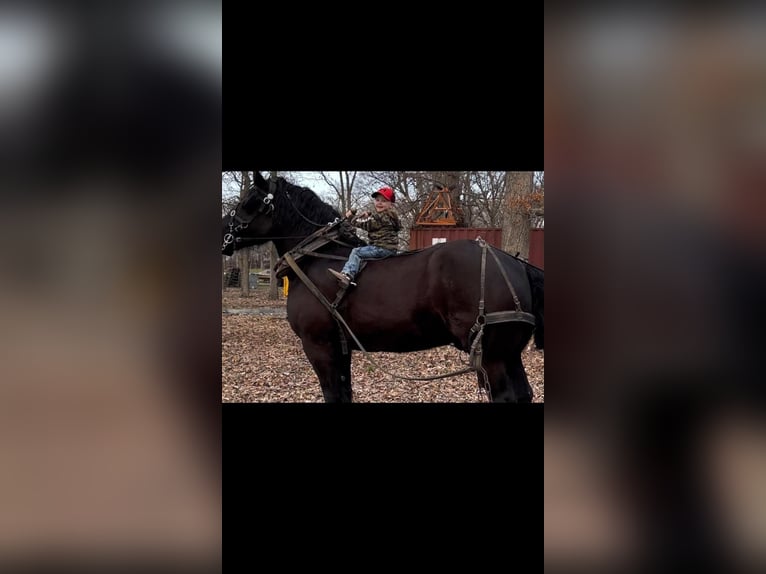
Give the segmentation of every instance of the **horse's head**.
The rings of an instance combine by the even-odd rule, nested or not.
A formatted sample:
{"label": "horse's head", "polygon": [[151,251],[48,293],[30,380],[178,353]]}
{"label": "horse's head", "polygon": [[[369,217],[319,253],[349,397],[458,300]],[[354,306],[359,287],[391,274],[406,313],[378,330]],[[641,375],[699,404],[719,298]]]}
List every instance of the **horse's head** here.
{"label": "horse's head", "polygon": [[266,242],[272,234],[274,206],[273,202],[274,196],[269,191],[269,184],[256,170],[254,183],[246,196],[232,209],[223,218],[223,233],[222,254],[231,255],[235,250]]}

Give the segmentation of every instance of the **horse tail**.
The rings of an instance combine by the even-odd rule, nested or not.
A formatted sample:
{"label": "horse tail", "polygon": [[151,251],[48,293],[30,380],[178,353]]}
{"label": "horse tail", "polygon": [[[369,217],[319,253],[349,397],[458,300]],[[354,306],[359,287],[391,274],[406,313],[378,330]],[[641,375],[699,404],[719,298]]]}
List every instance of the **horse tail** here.
{"label": "horse tail", "polygon": [[529,265],[525,265],[527,274],[530,284],[532,296],[532,312],[536,320],[536,327],[534,335],[536,349],[544,349],[544,272],[536,267]]}

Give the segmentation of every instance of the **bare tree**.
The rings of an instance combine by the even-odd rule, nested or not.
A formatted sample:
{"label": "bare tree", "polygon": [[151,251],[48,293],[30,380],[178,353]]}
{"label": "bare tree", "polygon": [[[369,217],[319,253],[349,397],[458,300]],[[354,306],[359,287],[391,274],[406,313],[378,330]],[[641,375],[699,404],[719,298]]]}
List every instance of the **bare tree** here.
{"label": "bare tree", "polygon": [[463,207],[467,225],[473,227],[482,227],[495,228],[502,227],[505,209],[506,185],[506,172],[487,171],[483,172],[468,172],[469,185],[464,196]]}
{"label": "bare tree", "polygon": [[336,206],[342,215],[356,205],[352,196],[354,190],[358,172],[354,171],[337,171],[337,180],[332,176],[332,172],[319,172],[323,181],[335,191],[338,200]]}
{"label": "bare tree", "polygon": [[241,187],[241,172],[229,171],[222,171],[222,198],[226,201],[233,201],[235,204],[239,199]]}
{"label": "bare tree", "polygon": [[505,183],[506,192],[505,205],[506,206],[503,223],[503,249],[514,255],[518,253],[521,257],[528,258],[529,249],[530,216],[533,209],[533,195],[534,172],[507,172]]}
{"label": "bare tree", "polygon": [[[513,253],[518,252],[526,257],[528,253],[528,230],[530,217],[542,215],[544,191],[544,172],[508,172],[496,171],[472,172],[382,171],[364,172],[347,171],[343,172],[277,172],[279,176],[302,186],[307,177],[318,178],[333,190],[330,201],[343,214],[351,208],[369,209],[371,205],[370,194],[383,185],[391,187],[396,192],[396,208],[402,222],[401,244],[403,249],[408,245],[410,228],[436,184],[449,188],[456,217],[464,226],[475,227],[504,228],[504,246]],[[241,172],[229,172],[231,176],[241,180]]]}

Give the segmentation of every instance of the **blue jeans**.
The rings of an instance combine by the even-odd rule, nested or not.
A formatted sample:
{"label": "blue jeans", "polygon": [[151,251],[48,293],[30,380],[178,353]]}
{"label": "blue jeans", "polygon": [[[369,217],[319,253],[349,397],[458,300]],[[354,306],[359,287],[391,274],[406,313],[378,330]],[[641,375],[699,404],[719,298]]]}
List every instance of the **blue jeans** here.
{"label": "blue jeans", "polygon": [[354,278],[358,272],[362,259],[377,259],[396,254],[396,252],[383,248],[371,245],[353,248],[348,260],[341,271],[352,278]]}

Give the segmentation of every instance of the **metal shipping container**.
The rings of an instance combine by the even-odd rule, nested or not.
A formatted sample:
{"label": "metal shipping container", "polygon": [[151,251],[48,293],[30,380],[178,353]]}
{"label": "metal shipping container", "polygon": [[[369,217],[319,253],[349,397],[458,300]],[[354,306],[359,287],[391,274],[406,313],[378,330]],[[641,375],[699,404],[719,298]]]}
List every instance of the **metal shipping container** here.
{"label": "metal shipping container", "polygon": [[462,239],[474,240],[480,236],[491,245],[496,247],[502,249],[502,228],[471,228],[449,227],[438,227],[430,226],[412,228],[410,232],[409,250],[415,250],[425,248],[438,243]]}
{"label": "metal shipping container", "polygon": [[529,262],[534,265],[544,270],[544,228],[539,228],[530,230],[530,239]]}

